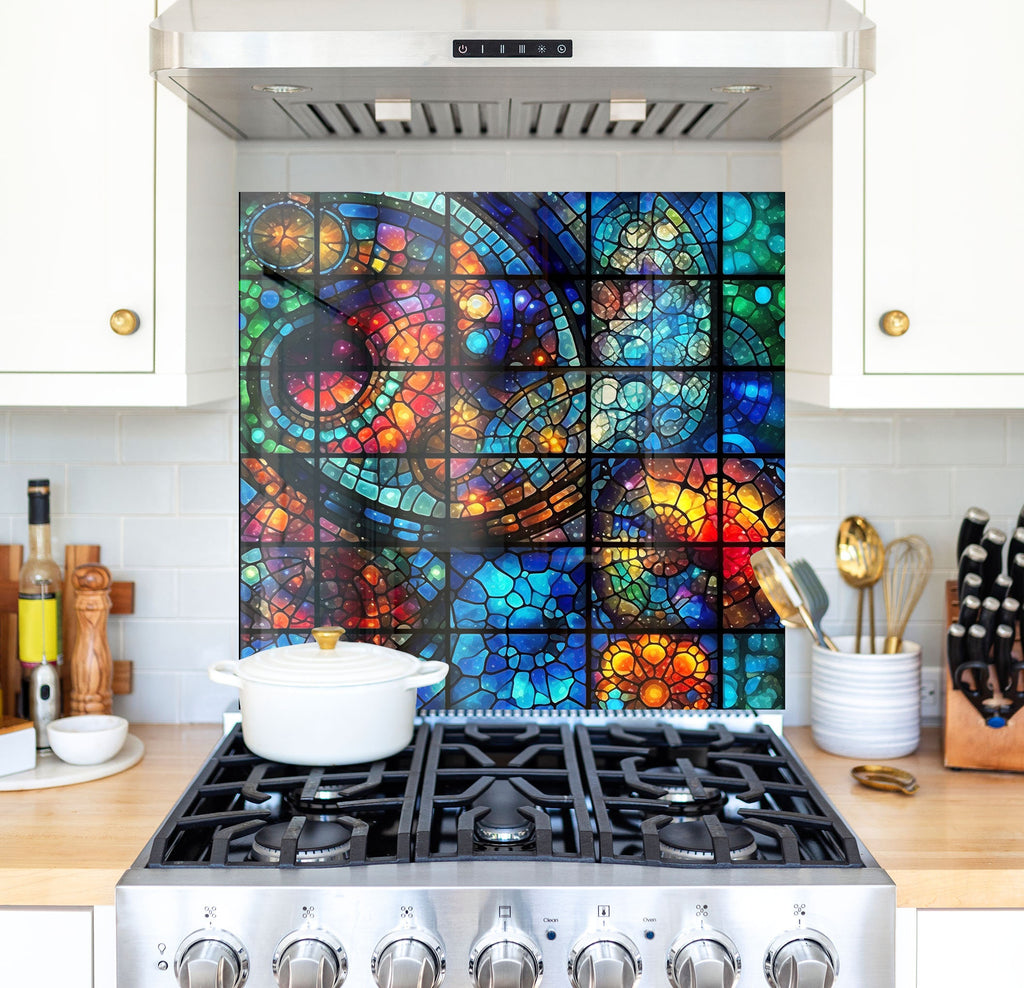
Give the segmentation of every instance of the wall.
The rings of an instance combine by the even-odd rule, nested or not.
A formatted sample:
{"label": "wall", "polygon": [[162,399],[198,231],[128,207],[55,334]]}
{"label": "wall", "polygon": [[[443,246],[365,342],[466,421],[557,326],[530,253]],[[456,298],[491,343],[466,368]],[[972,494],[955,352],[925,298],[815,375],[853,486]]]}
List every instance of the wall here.
{"label": "wall", "polygon": [[[236,415],[233,404],[213,409],[162,412],[109,410],[0,411],[0,541],[25,542],[25,482],[29,477],[49,476],[53,485],[55,543],[60,560],[66,542],[98,542],[116,578],[137,581],[136,613],[110,620],[112,653],[135,663],[135,692],[115,701],[117,711],[138,722],[215,721],[234,694],[207,681],[204,670],[210,662],[235,654],[237,623],[236,525],[237,519]],[[939,567],[912,625],[910,637],[923,643],[925,664],[939,666],[943,631],[942,581],[952,574],[956,530],[965,507],[975,503],[988,508],[999,527],[1011,526],[1024,498],[1024,412],[838,413],[791,406],[787,434],[788,555],[807,558],[819,568],[834,604],[825,623],[832,634],[852,632],[856,594],[841,584],[832,558],[837,522],[847,514],[861,513],[875,522],[885,540],[915,531],[930,539]],[[758,144],[643,145],[598,141],[540,145],[528,142],[466,145],[410,144],[395,152],[370,141],[363,147],[311,144],[290,155],[270,143],[242,145],[238,158],[238,187],[250,191],[324,188],[463,189],[587,188],[772,189],[781,187],[778,146]],[[787,650],[787,721],[806,724],[809,692],[807,636],[790,632]],[[876,591],[876,612],[882,615],[881,594]]]}

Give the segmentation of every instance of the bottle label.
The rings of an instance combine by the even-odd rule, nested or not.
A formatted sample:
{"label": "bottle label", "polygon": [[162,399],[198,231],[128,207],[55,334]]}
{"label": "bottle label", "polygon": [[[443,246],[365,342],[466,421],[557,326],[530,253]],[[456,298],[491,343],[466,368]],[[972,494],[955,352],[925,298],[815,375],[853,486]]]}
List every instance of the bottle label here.
{"label": "bottle label", "polygon": [[44,653],[48,662],[62,662],[60,647],[60,609],[57,595],[40,596],[19,596],[18,610],[19,658],[23,665],[31,666],[41,663]]}

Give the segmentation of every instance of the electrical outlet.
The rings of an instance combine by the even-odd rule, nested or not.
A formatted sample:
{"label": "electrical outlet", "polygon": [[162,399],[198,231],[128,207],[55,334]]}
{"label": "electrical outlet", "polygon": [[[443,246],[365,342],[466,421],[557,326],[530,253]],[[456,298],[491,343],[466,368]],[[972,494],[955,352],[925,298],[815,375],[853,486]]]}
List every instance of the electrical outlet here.
{"label": "electrical outlet", "polygon": [[938,720],[941,712],[941,689],[940,670],[935,668],[922,668],[921,673],[920,704],[921,715],[924,720]]}

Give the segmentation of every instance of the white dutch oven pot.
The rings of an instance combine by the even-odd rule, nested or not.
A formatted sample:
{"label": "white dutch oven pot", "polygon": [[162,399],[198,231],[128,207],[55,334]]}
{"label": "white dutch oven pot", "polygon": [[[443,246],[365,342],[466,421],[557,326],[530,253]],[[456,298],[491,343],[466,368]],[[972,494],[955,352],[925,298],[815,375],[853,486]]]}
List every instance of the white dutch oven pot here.
{"label": "white dutch oven pot", "polygon": [[239,688],[243,739],[253,752],[267,759],[296,765],[317,766],[351,764],[383,758],[402,750],[412,739],[417,687],[439,683],[447,676],[448,664],[437,661],[424,661],[394,649],[362,643],[336,644],[342,629],[318,628],[313,631],[316,642],[268,649],[242,659],[221,661],[209,667],[209,677],[215,682]]}

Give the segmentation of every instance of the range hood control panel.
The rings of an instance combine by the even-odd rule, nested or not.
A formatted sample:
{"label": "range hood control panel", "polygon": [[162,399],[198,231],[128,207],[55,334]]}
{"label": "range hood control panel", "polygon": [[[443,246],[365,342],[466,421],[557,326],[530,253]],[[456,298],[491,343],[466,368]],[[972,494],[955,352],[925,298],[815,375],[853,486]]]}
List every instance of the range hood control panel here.
{"label": "range hood control panel", "polygon": [[571,58],[573,54],[573,43],[571,39],[542,39],[538,40],[516,39],[494,40],[470,39],[455,39],[452,43],[452,53],[454,58]]}

